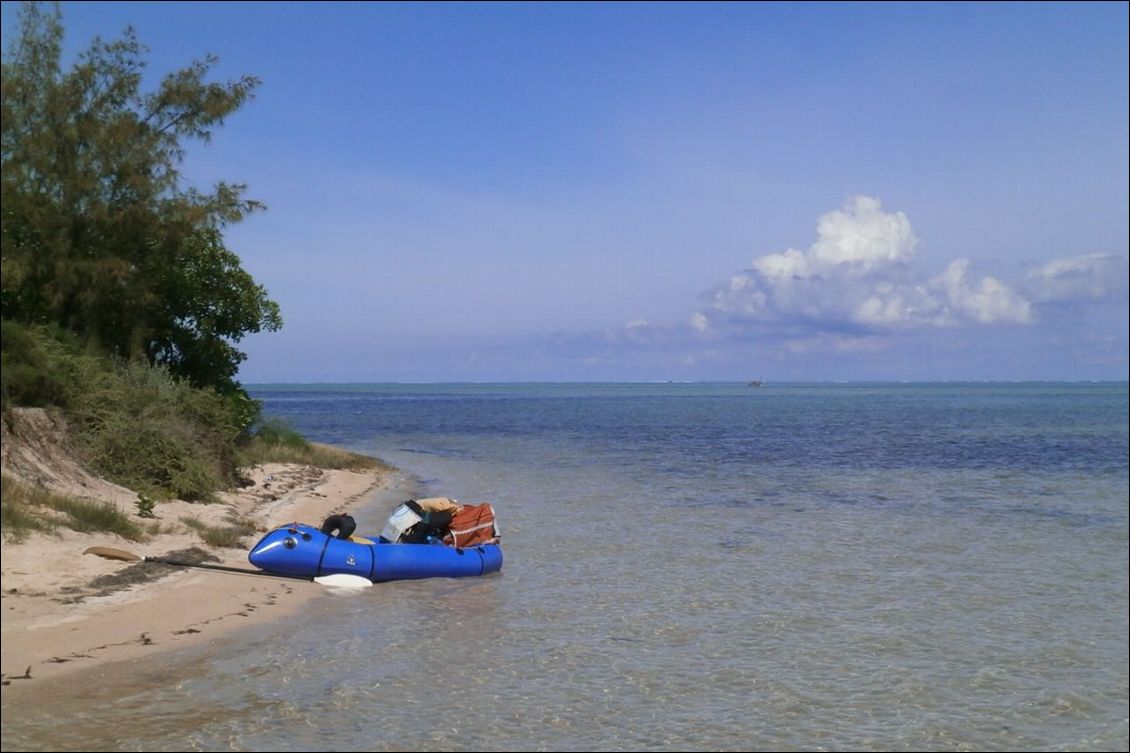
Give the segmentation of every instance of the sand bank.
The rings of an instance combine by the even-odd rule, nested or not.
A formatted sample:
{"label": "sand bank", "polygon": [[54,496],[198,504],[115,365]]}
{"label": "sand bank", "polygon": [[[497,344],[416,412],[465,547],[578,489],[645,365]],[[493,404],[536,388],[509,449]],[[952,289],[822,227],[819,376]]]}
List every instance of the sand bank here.
{"label": "sand bank", "polygon": [[[65,683],[54,682],[80,671],[130,660],[141,660],[158,652],[208,644],[237,628],[275,619],[323,591],[320,585],[263,576],[237,575],[102,559],[82,552],[89,546],[112,546],[144,556],[163,556],[196,548],[204,549],[222,565],[252,569],[246,560],[247,548],[210,548],[181,521],[189,516],[214,527],[237,518],[251,520],[261,532],[294,520],[317,524],[329,514],[356,510],[389,486],[396,474],[387,470],[325,470],[299,465],[270,464],[247,470],[253,484],[240,491],[223,493],[219,504],[202,505],[175,501],[158,505],[156,511],[162,531],[140,543],[103,533],[35,534],[20,542],[0,544],[0,613],[2,617],[2,697],[4,709],[46,685],[65,690]],[[80,474],[74,478],[38,479],[50,488],[132,507],[137,495],[127,489]],[[5,472],[20,468],[19,459],[7,458]],[[78,483],[79,489],[66,489],[68,483]]]}

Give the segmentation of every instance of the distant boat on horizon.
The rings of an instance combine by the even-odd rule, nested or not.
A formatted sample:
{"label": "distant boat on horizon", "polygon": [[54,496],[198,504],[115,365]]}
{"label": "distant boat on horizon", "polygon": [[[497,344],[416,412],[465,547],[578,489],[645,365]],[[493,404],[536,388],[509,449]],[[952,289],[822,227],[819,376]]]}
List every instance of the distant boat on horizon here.
{"label": "distant boat on horizon", "polygon": [[752,387],[759,387],[763,386],[763,382],[760,380],[750,380],[747,386]]}

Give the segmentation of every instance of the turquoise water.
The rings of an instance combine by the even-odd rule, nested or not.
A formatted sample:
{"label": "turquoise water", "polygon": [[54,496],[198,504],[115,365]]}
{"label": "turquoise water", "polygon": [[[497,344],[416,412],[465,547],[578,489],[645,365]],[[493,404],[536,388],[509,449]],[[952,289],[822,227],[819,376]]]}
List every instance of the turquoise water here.
{"label": "turquoise water", "polygon": [[1128,745],[1128,388],[1123,384],[610,385],[374,385],[254,388],[268,414],[284,417],[309,438],[379,455],[412,475],[406,485],[356,512],[363,529],[375,529],[400,495],[439,495],[493,503],[500,517],[507,563],[499,577],[384,584],[351,599],[318,598],[316,614],[255,632],[215,654],[195,676],[73,721],[42,744],[149,749],[356,749],[553,750],[758,749],[1126,750]]}

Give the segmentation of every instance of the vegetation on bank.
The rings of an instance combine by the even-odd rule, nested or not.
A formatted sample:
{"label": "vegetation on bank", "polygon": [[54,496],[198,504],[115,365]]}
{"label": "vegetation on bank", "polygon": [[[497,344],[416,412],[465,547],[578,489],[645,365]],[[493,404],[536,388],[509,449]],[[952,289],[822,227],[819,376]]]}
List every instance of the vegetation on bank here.
{"label": "vegetation on bank", "polygon": [[214,492],[239,483],[239,447],[253,442],[253,427],[244,427],[250,401],[219,394],[215,390],[193,388],[186,380],[175,377],[166,367],[112,359],[81,345],[74,335],[55,328],[31,327],[4,320],[0,325],[3,367],[0,371],[0,396],[4,409],[17,405],[57,408],[66,416],[78,450],[89,467],[110,480],[156,499],[178,498],[190,501],[211,501]]}
{"label": "vegetation on bank", "polygon": [[[81,345],[74,335],[55,328],[27,326],[0,321],[2,367],[0,371],[0,400],[4,411],[16,406],[34,406],[57,410],[65,417],[75,446],[87,466],[104,477],[139,493],[138,515],[145,518],[153,503],[173,498],[210,503],[216,491],[241,486],[240,468],[268,463],[290,463],[355,470],[387,467],[374,458],[311,442],[280,420],[256,420],[250,427],[243,427],[248,405],[212,390],[195,388],[163,367],[110,359]],[[109,515],[105,505],[61,498],[4,479],[2,526],[6,536],[21,536],[32,530],[49,531],[57,527],[114,532],[134,540],[144,533],[123,514]],[[220,529],[196,529],[208,544],[227,546],[247,533],[244,523]]]}
{"label": "vegetation on bank", "polygon": [[[309,443],[287,427],[261,421],[260,409],[235,378],[245,355],[236,347],[246,334],[281,328],[280,310],[224,244],[223,229],[264,207],[245,197],[242,184],[217,183],[209,191],[185,184],[180,168],[191,142],[208,143],[215,129],[251,99],[259,81],[250,75],[223,84],[206,80],[217,61],[210,56],[164,76],[153,92],[141,92],[145,48],[128,27],[117,41],[94,40],[69,70],[63,70],[63,21],[58,7],[26,2],[3,59],[0,167],[0,413],[21,405],[61,411],[86,464],[105,478],[139,492],[139,513],[152,515],[152,503],[171,498],[209,503],[216,491],[240,484],[240,467],[265,462],[295,462],[334,468],[374,467],[379,461]],[[28,497],[4,481],[4,532],[62,525],[81,528],[95,513],[39,496]],[[141,535],[123,526],[127,538]]]}
{"label": "vegetation on bank", "polygon": [[32,531],[47,532],[63,527],[83,532],[99,531],[113,533],[131,540],[141,540],[146,534],[146,530],[129,519],[127,515],[108,503],[77,499],[22,484],[6,476],[0,476],[0,522],[5,538],[19,541]]}
{"label": "vegetation on bank", "polygon": [[239,456],[241,465],[248,466],[275,463],[305,464],[328,469],[362,470],[376,468],[389,469],[387,465],[375,458],[327,445],[309,442],[284,422],[277,419],[269,419],[256,425],[250,441],[240,447]]}

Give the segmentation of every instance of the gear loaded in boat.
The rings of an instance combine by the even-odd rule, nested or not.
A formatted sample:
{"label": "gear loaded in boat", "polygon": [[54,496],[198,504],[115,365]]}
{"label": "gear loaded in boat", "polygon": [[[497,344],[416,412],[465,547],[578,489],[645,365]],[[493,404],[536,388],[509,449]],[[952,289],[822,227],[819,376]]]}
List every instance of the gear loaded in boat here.
{"label": "gear loaded in boat", "polygon": [[407,501],[395,508],[381,536],[355,536],[356,524],[351,516],[344,514],[333,515],[325,520],[320,529],[298,523],[279,528],[266,534],[248,555],[251,563],[264,571],[306,577],[318,577],[335,574],[359,575],[375,582],[412,578],[472,576],[498,572],[504,562],[493,508],[490,504],[462,505],[448,497]]}
{"label": "gear loaded in boat", "polygon": [[438,497],[406,501],[394,510],[382,534],[383,538],[392,543],[440,543],[457,547],[468,547],[486,543],[499,543],[499,535],[494,510],[490,504],[464,505],[450,498]]}

